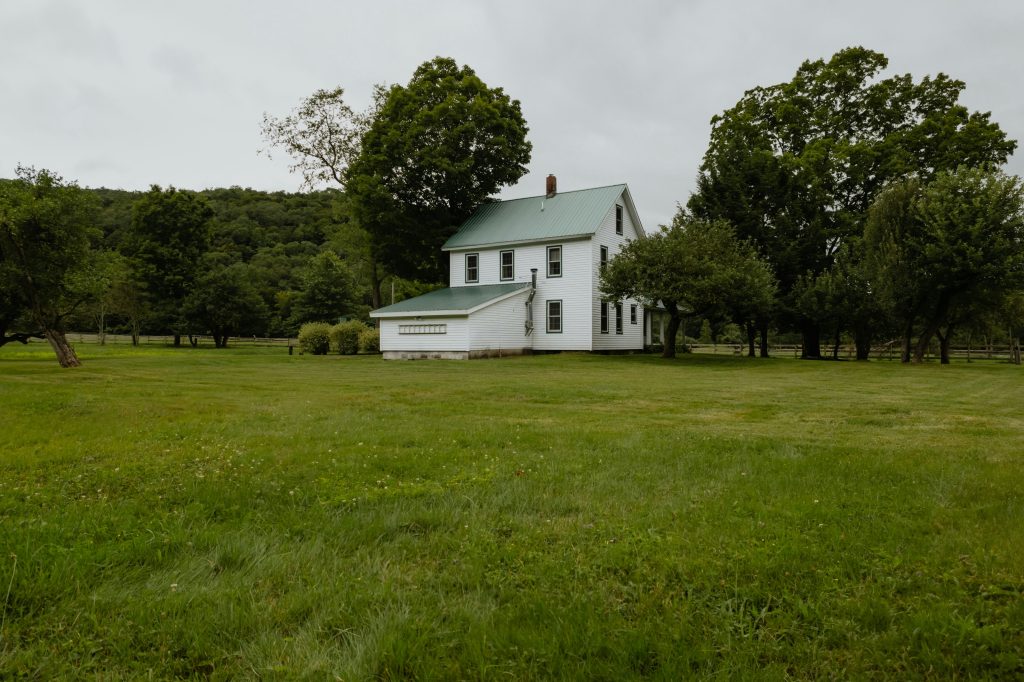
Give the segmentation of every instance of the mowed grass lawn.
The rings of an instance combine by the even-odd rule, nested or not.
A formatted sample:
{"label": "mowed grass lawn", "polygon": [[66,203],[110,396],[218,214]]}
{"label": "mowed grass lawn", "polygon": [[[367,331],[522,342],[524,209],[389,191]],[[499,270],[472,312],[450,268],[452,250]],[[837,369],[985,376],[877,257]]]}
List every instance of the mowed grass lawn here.
{"label": "mowed grass lawn", "polygon": [[83,368],[61,371],[44,345],[0,350],[0,678],[125,678],[490,679],[767,678],[1004,678],[1024,675],[1024,375],[1019,368],[992,362],[907,367],[887,362],[803,362],[787,359],[564,355],[467,362],[385,362],[377,357],[290,357],[280,350],[146,349],[82,346]]}

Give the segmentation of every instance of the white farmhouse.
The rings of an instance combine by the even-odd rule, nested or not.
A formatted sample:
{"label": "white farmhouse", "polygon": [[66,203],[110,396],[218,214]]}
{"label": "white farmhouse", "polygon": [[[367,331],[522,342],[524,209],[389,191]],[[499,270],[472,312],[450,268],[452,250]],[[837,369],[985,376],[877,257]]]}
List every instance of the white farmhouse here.
{"label": "white farmhouse", "polygon": [[451,358],[462,359],[554,351],[638,351],[650,342],[650,326],[642,306],[633,300],[603,301],[599,284],[600,268],[630,240],[645,237],[626,184],[557,193],[555,176],[548,176],[545,195],[483,204],[442,247],[450,256],[450,286],[373,311],[370,316],[379,320],[380,346],[385,359]]}

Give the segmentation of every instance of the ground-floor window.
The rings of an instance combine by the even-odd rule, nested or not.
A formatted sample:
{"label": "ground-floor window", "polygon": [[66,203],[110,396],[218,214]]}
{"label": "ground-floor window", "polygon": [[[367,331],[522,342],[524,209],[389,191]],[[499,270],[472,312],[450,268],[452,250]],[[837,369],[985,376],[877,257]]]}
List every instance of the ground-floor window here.
{"label": "ground-floor window", "polygon": [[602,301],[600,307],[600,333],[606,334],[609,330],[609,305],[607,301]]}
{"label": "ground-floor window", "polygon": [[615,324],[616,334],[623,334],[623,306],[621,302],[615,304],[615,309],[616,319]]}
{"label": "ground-floor window", "polygon": [[637,305],[631,303],[630,310],[630,314],[631,324],[637,324],[638,319],[637,316]]}
{"label": "ground-floor window", "polygon": [[547,325],[546,329],[548,333],[562,333],[562,300],[546,300],[547,316]]}
{"label": "ground-floor window", "polygon": [[413,334],[446,334],[446,324],[400,324],[398,328],[398,333],[402,335]]}

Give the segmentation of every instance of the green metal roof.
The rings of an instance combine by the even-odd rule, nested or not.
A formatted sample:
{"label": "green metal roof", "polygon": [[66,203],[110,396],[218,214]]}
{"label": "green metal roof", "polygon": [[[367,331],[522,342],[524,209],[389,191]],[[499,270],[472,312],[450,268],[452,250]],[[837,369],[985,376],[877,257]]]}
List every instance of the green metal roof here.
{"label": "green metal roof", "polygon": [[439,289],[420,296],[405,300],[373,311],[372,316],[391,316],[397,314],[435,313],[440,312],[465,313],[485,303],[530,286],[530,282],[517,282],[515,283],[466,286]]}
{"label": "green metal roof", "polygon": [[539,196],[483,204],[443,246],[444,250],[460,249],[489,244],[501,244],[588,235],[594,234],[618,197],[626,188],[625,184],[559,193],[553,197]]}

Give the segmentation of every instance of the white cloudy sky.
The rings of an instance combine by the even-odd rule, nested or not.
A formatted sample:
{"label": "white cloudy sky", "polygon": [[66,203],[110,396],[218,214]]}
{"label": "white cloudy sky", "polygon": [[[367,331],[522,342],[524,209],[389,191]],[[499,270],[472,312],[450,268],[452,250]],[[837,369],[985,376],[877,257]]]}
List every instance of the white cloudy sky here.
{"label": "white cloudy sky", "polygon": [[[887,54],[891,73],[932,74],[941,70],[968,83],[962,100],[972,109],[990,112],[1013,139],[1024,139],[1024,1],[848,0],[567,2],[436,0],[429,2],[376,2],[233,0],[79,0],[0,0],[0,176],[9,177],[18,163],[50,168],[83,185],[141,189],[155,183],[195,189],[232,185],[295,191],[301,179],[288,173],[286,158],[258,156],[262,113],[284,114],[315,89],[341,85],[357,109],[366,105],[373,82],[406,82],[418,64],[437,55],[451,56],[521,101],[534,149],[528,175],[503,196],[540,194],[546,173],[557,173],[561,191],[627,181],[647,228],[667,221],[689,194],[708,138],[710,117],[733,104],[749,87],[787,81],[803,59],[825,57],[846,46],[861,45]],[[1023,152],[1009,164],[1011,172],[1024,172]]]}

